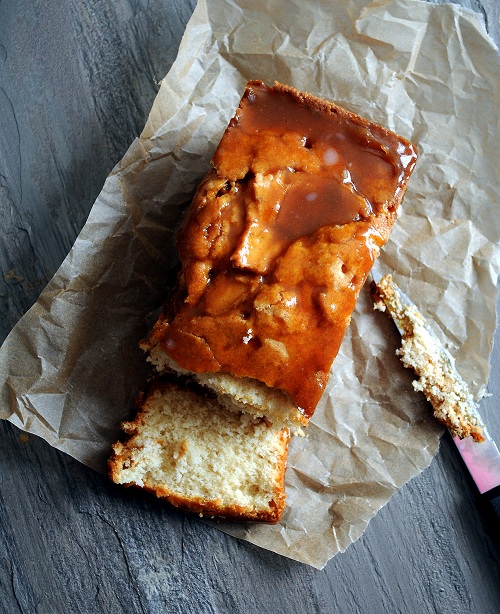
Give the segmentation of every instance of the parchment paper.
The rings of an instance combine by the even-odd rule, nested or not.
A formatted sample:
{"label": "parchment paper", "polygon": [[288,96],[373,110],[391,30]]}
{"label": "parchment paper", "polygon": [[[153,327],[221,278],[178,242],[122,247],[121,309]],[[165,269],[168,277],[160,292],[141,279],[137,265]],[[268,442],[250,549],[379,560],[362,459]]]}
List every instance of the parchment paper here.
{"label": "parchment paper", "polygon": [[[137,342],[145,335],[154,311],[165,300],[167,274],[175,259],[173,232],[236,106],[248,79],[277,80],[332,100],[398,132],[418,144],[420,158],[392,237],[380,260],[381,270],[393,272],[398,284],[416,301],[424,314],[437,324],[477,400],[487,383],[492,339],[496,324],[495,305],[500,256],[498,148],[499,56],[476,15],[449,5],[437,6],[410,0],[379,1],[201,0],[186,30],[175,65],[163,81],[145,129],[107,180],[74,247],[37,302],[10,334],[0,352],[1,416],[99,471],[104,469],[111,443],[118,438],[120,421],[130,415],[131,401],[149,373]],[[437,450],[441,429],[431,420],[429,406],[411,388],[411,374],[403,369],[394,353],[399,341],[389,320],[374,311],[366,289],[362,294],[324,396],[305,437],[293,439],[287,474],[288,507],[281,523],[275,527],[218,523],[219,528],[269,549],[319,568],[361,535],[370,519],[401,485],[427,467]]]}

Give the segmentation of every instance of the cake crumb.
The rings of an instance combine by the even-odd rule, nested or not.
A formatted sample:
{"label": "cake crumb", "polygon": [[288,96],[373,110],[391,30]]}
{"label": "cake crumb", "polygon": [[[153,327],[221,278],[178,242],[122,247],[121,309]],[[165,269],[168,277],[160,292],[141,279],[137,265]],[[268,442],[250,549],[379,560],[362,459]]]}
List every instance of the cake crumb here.
{"label": "cake crumb", "polygon": [[457,372],[452,356],[444,349],[437,338],[430,331],[424,318],[414,305],[403,304],[391,275],[386,275],[375,284],[374,299],[374,308],[381,311],[389,311],[401,333],[402,339],[402,346],[396,353],[401,359],[405,367],[413,369],[419,378],[413,382],[414,390],[423,392],[433,407],[435,417],[450,430],[452,436],[462,439],[470,436],[477,442],[484,442],[483,427],[478,418],[475,403],[465,382]]}

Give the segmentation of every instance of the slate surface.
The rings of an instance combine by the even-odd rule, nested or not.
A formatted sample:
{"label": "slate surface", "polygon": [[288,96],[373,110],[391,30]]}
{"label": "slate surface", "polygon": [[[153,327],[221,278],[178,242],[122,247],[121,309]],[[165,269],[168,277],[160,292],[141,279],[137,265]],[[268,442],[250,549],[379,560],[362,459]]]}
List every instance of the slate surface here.
{"label": "slate surface", "polygon": [[[37,438],[27,436],[8,424],[0,421],[0,612],[8,613],[263,612],[417,613],[446,612],[479,614],[500,612],[500,543],[497,529],[491,524],[449,438],[444,436],[440,452],[429,469],[401,489],[372,521],[362,538],[320,572],[227,536],[148,497],[119,488]],[[155,82],[168,72],[195,2],[191,0],[0,0],[0,342],[34,301],[67,254],[108,174],[143,126],[157,89]],[[480,407],[495,437],[500,440],[498,419],[500,336],[497,332],[488,396]],[[461,2],[484,15],[491,36],[499,43],[499,4],[496,0],[478,1]]]}

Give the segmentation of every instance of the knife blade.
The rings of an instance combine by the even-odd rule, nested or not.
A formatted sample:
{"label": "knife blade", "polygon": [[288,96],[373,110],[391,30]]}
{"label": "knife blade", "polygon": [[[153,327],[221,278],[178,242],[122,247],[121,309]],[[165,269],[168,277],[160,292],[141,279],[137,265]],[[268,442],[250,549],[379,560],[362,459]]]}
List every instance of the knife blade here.
{"label": "knife blade", "polygon": [[[453,426],[449,428],[454,442],[481,496],[489,501],[498,519],[500,519],[500,453],[496,444],[490,436],[482,422],[476,406],[465,382],[457,371],[454,360],[416,306],[404,292],[394,283],[390,275],[383,276],[374,268],[371,274],[375,285],[373,295],[376,307],[381,310],[387,309],[402,337],[403,343],[418,331],[422,338],[418,342],[413,344],[412,350],[422,348],[422,352],[431,353],[433,367],[436,363],[444,370],[446,378],[439,373],[433,376],[432,372],[422,375],[412,362],[402,357],[404,364],[413,368],[425,383],[414,382],[414,387],[423,392],[434,407],[435,413],[439,413],[444,397],[452,393],[454,403],[459,396],[460,406],[470,418],[473,429],[474,436],[459,437]],[[450,380],[454,391],[450,392]],[[400,349],[398,354],[405,354]]]}

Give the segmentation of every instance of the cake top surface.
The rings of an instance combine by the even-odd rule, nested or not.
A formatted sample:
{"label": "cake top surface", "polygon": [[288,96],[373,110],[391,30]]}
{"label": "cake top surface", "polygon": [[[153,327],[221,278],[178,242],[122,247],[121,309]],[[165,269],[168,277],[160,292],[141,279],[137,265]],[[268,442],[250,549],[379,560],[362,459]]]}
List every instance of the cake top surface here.
{"label": "cake top surface", "polygon": [[286,393],[308,415],[312,414],[326,384],[330,367],[337,353],[357,297],[379,249],[386,241],[409,177],[417,160],[414,145],[392,132],[321,99],[277,83],[272,89],[257,80],[248,83],[244,96],[213,157],[213,169],[199,187],[177,240],[182,266],[179,293],[152,334],[179,365],[194,372],[225,371],[239,377],[252,377]]}

